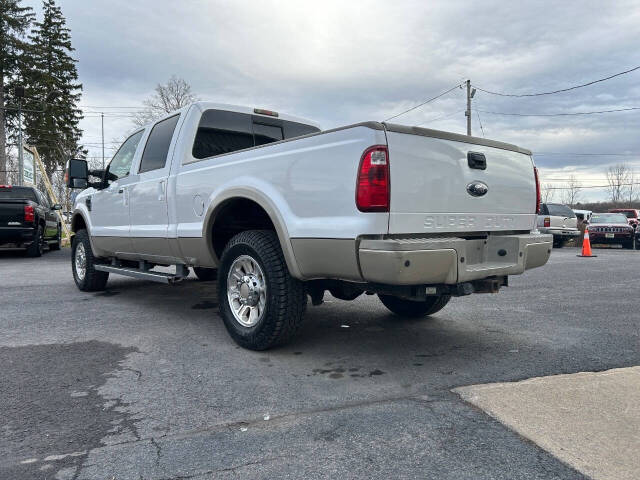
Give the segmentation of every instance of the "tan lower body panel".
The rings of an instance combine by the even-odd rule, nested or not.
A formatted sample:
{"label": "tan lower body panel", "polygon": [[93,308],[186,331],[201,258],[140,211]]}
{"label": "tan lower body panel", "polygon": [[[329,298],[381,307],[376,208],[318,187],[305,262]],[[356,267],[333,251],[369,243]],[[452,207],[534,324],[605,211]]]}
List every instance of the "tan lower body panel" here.
{"label": "tan lower body panel", "polygon": [[507,426],[583,473],[596,480],[635,480],[640,478],[640,377],[640,366],[594,373],[588,372],[535,378],[518,382],[500,383],[461,387],[454,389],[463,399],[481,409]]}
{"label": "tan lower body panel", "polygon": [[362,278],[358,266],[355,239],[307,238],[292,238],[291,242],[296,262],[302,274],[303,278],[307,280],[317,278],[330,278],[357,281],[361,282]]}
{"label": "tan lower body panel", "polygon": [[133,260],[146,260],[151,262],[167,264],[184,264],[208,267],[216,267],[216,263],[207,247],[206,241],[202,238],[173,238],[95,236],[91,238],[93,251],[97,256],[108,257],[114,256],[122,259]]}
{"label": "tan lower body panel", "polygon": [[451,284],[456,282],[457,272],[456,268],[457,258],[456,251],[452,249],[397,251],[372,250],[360,249],[360,259],[363,276],[367,281],[386,284],[390,283],[401,285],[430,284]]}
{"label": "tan lower body panel", "polygon": [[452,284],[486,278],[492,276],[503,276],[521,274],[527,269],[534,268],[545,264],[550,256],[552,240],[550,235],[529,234],[503,235],[494,234],[485,239],[467,239],[455,237],[364,239],[360,241],[359,262],[363,277],[366,281],[398,285],[425,284]]}

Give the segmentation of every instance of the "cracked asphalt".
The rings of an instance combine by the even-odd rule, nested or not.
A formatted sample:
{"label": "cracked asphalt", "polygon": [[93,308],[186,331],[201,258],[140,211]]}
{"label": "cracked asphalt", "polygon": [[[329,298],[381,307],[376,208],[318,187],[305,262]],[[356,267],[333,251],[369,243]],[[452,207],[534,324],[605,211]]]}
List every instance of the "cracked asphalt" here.
{"label": "cracked asphalt", "polygon": [[406,321],[392,316],[375,297],[363,296],[349,303],[325,295],[325,305],[308,308],[304,327],[296,339],[286,347],[267,352],[242,351],[229,338],[218,315],[214,282],[199,282],[192,278],[175,286],[166,286],[112,275],[106,292],[89,294],[78,291],[72,281],[68,248],[32,260],[15,253],[0,252],[0,413],[0,479],[249,479],[299,478],[578,479],[584,476],[450,392],[455,387],[582,371],[597,371],[640,364],[640,319],[637,292],[640,251],[599,250],[597,259],[577,259],[575,249],[554,250],[549,265],[510,279],[511,285],[497,295],[478,295],[456,299],[430,320]]}

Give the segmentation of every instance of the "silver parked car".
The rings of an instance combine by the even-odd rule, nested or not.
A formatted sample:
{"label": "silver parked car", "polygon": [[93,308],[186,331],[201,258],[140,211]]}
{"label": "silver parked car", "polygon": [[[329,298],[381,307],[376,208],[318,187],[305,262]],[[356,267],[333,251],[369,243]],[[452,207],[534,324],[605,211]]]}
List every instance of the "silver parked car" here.
{"label": "silver parked car", "polygon": [[577,220],[576,215],[572,209],[566,205],[553,203],[542,203],[540,210],[540,215],[538,216],[537,225],[540,232],[553,235],[553,246],[557,248],[561,248],[570,240],[578,237],[581,234],[577,227]]}

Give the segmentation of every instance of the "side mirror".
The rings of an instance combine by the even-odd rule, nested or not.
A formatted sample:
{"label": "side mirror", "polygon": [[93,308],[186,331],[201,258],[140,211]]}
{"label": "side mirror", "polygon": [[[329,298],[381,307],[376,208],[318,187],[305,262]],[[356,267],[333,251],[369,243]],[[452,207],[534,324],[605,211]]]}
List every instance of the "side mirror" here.
{"label": "side mirror", "polygon": [[62,206],[59,204],[54,204],[51,208],[51,210],[58,211],[62,209]]}
{"label": "side mirror", "polygon": [[88,177],[89,176],[88,167],[86,160],[78,159],[70,159],[67,164],[65,176],[65,182],[68,187],[74,189],[81,188],[83,189],[88,187]]}

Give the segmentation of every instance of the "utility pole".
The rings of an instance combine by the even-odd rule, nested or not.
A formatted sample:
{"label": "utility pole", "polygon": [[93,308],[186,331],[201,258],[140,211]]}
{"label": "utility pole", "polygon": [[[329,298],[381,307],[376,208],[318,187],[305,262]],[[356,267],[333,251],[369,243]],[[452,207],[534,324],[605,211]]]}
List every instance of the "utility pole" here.
{"label": "utility pole", "polygon": [[23,160],[23,145],[22,122],[22,99],[25,94],[25,90],[23,86],[16,86],[14,92],[18,102],[18,169],[18,185],[23,186],[24,165]]}
{"label": "utility pole", "polygon": [[467,100],[467,107],[465,113],[466,118],[467,122],[467,135],[471,136],[471,100],[474,96],[476,92],[476,89],[471,87],[471,83],[469,79],[465,82],[466,84]]}
{"label": "utility pole", "polygon": [[104,114],[105,113],[101,112],[101,122],[102,142],[102,170],[106,169],[105,168],[105,162],[104,143]]}
{"label": "utility pole", "polygon": [[471,136],[471,97],[472,99],[471,90],[471,84],[469,78],[466,82],[467,102],[467,107],[465,113],[467,124],[467,135]]}

